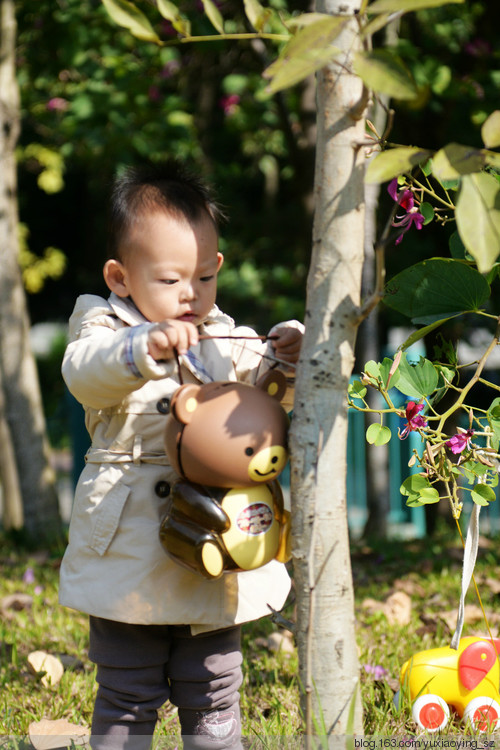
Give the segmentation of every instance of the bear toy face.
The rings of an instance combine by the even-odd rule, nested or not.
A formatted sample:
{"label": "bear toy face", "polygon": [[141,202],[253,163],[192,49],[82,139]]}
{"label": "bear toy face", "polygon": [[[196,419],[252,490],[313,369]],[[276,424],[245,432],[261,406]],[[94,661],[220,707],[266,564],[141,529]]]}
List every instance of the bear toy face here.
{"label": "bear toy face", "polygon": [[218,382],[201,385],[185,385],[180,387],[173,397],[165,435],[166,452],[172,465],[180,475],[192,482],[203,485],[226,488],[249,487],[269,482],[277,477],[287,463],[287,445],[288,417],[279,402],[287,385],[283,374],[277,371],[271,371],[255,386],[237,382]]}

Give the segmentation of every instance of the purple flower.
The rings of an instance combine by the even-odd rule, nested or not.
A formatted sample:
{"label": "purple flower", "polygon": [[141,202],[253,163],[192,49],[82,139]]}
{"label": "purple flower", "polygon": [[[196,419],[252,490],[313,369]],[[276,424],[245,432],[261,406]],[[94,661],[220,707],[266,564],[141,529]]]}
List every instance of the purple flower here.
{"label": "purple flower", "polygon": [[363,667],[366,673],[373,674],[375,680],[380,680],[388,674],[388,671],[380,665],[365,664]]}
{"label": "purple flower", "polygon": [[489,41],[481,38],[475,38],[465,44],[464,49],[465,53],[471,56],[476,57],[486,57],[492,54],[492,47]]}
{"label": "purple flower", "polygon": [[405,439],[411,431],[416,431],[417,429],[425,427],[427,424],[427,420],[418,413],[424,409],[424,403],[416,403],[413,401],[409,401],[406,406],[405,415],[407,422],[403,430],[399,435],[400,439]]}
{"label": "purple flower", "polygon": [[240,101],[240,96],[236,94],[233,94],[222,97],[219,101],[219,105],[223,110],[226,116],[234,114],[236,112],[238,105]]}
{"label": "purple flower", "polygon": [[23,582],[27,584],[33,584],[35,581],[35,577],[33,568],[29,567],[27,567],[23,575]]}
{"label": "purple flower", "polygon": [[161,33],[165,36],[169,36],[172,37],[177,36],[177,32],[174,28],[171,22],[167,20],[162,20],[160,24]]}
{"label": "purple flower", "polygon": [[148,96],[149,100],[153,102],[157,102],[161,100],[163,98],[160,90],[158,86],[152,85],[151,85],[148,90]]}
{"label": "purple flower", "polygon": [[69,106],[69,102],[65,99],[61,97],[52,97],[47,103],[45,108],[49,111],[63,111],[67,110]]}
{"label": "purple flower", "polygon": [[398,182],[396,177],[389,184],[388,191],[393,200],[397,202],[399,206],[405,210],[405,214],[396,215],[392,223],[393,227],[401,228],[401,232],[397,238],[395,244],[399,244],[402,240],[403,236],[411,227],[414,224],[417,230],[421,229],[425,220],[424,216],[420,213],[414,203],[414,197],[411,189],[404,189],[398,193]]}
{"label": "purple flower", "polygon": [[474,433],[474,429],[470,429],[463,432],[459,432],[447,441],[446,441],[445,445],[450,448],[453,454],[457,454],[461,453],[466,449],[470,448],[471,439]]}
{"label": "purple flower", "polygon": [[173,59],[167,62],[162,69],[159,76],[163,79],[167,79],[170,78],[178,72],[181,66],[178,60]]}

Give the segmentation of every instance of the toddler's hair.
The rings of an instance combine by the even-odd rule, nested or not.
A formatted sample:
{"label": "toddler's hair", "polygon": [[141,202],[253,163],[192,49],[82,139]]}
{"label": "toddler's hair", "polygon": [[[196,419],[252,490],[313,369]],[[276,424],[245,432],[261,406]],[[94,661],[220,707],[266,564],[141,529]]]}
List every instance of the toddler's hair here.
{"label": "toddler's hair", "polygon": [[192,174],[176,161],[172,160],[160,165],[151,165],[139,167],[130,167],[117,177],[114,183],[111,195],[108,220],[108,258],[120,259],[120,246],[124,237],[134,223],[144,214],[156,211],[162,211],[176,218],[187,220],[191,225],[207,217],[211,219],[217,229],[220,222],[225,218],[206,185],[196,176]]}

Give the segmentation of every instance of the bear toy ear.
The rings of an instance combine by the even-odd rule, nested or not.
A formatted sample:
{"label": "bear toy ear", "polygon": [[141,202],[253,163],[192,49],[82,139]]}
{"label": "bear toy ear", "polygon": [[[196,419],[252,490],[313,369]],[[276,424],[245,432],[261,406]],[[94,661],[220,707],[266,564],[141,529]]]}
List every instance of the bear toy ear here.
{"label": "bear toy ear", "polygon": [[278,400],[280,402],[286,392],[287,384],[285,375],[281,371],[274,369],[268,371],[257,381],[256,386]]}
{"label": "bear toy ear", "polygon": [[198,406],[198,397],[201,387],[193,384],[188,384],[180,387],[173,395],[170,406],[171,413],[176,420],[184,424],[188,424],[191,420],[194,413]]}

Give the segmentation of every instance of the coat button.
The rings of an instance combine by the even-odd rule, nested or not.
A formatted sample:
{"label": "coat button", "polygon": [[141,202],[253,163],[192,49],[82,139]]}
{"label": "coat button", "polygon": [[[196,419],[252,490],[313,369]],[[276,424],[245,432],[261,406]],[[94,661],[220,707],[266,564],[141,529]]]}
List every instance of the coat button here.
{"label": "coat button", "polygon": [[170,399],[165,397],[164,397],[157,402],[156,407],[159,413],[164,414],[168,414],[170,410]]}
{"label": "coat button", "polygon": [[155,492],[158,497],[163,498],[167,497],[170,493],[170,487],[169,483],[163,480],[159,480],[155,486]]}

